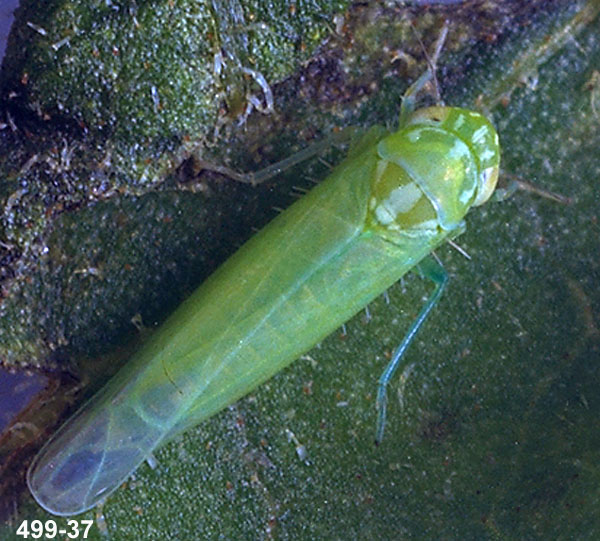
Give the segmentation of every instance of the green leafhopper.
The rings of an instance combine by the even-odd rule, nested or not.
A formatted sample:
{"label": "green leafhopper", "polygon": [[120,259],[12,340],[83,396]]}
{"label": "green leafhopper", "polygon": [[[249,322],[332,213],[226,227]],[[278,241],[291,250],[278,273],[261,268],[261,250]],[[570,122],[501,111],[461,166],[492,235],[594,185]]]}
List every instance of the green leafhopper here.
{"label": "green leafhopper", "polygon": [[382,436],[385,418],[385,389],[403,353],[439,297],[447,278],[442,268],[426,256],[439,245],[465,231],[464,218],[470,208],[485,203],[493,193],[498,177],[500,150],[497,132],[484,115],[462,108],[435,106],[414,111],[414,95],[431,76],[428,72],[413,85],[404,99],[399,127],[394,133],[379,127],[371,129],[327,179],[277,217],[228,260],[180,306],[122,370],[57,432],[34,459],[26,480],[38,504],[56,515],[73,515],[91,508],[117,488],[155,449],[179,433],[204,420],[251,391],[339,327],[416,265],[436,283],[436,288],[380,379],[378,439]]}

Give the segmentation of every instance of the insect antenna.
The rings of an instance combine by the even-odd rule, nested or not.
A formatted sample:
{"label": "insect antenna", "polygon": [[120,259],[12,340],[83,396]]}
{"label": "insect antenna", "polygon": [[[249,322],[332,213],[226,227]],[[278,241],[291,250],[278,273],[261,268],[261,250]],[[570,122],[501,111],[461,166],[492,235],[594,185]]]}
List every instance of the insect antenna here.
{"label": "insect antenna", "polygon": [[[428,82],[432,80],[434,85],[437,103],[443,105],[436,76],[436,65],[448,33],[448,24],[446,21],[435,44],[433,55],[429,56],[417,32],[417,38],[422,48],[428,64],[428,69],[415,81],[409,87],[402,98],[402,102],[399,121],[399,126],[404,126],[415,109],[416,97]],[[413,28],[416,34],[416,29]]]}
{"label": "insect antenna", "polygon": [[434,85],[436,104],[444,105],[439,88],[439,85],[436,73],[437,71],[437,62],[448,34],[449,28],[448,21],[445,21],[439,36],[435,43],[434,51],[432,56],[429,55],[419,34],[414,27],[412,27],[422,50],[426,61],[428,65],[428,69],[431,75],[432,84]]}
{"label": "insect antenna", "polygon": [[510,180],[509,185],[505,188],[497,188],[490,200],[496,202],[501,202],[509,198],[518,190],[524,191],[538,195],[544,198],[549,199],[558,203],[568,205],[574,202],[573,200],[560,194],[542,189],[522,179],[516,175],[502,171],[501,176]]}

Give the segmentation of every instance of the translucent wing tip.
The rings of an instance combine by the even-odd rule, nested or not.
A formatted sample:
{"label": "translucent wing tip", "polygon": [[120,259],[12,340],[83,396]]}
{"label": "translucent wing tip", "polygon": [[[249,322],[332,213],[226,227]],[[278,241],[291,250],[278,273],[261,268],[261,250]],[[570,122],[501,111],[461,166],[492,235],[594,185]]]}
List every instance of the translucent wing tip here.
{"label": "translucent wing tip", "polygon": [[36,502],[49,513],[60,516],[67,516],[79,514],[95,506],[114,490],[121,483],[106,483],[106,476],[102,474],[104,458],[96,456],[88,450],[76,452],[67,457],[57,454],[52,447],[37,454],[27,473],[27,485]]}
{"label": "translucent wing tip", "polygon": [[85,408],[68,421],[43,447],[33,461],[27,473],[27,483],[30,491],[37,503],[47,511],[58,516],[76,515],[90,509],[102,501],[121,485],[155,447],[160,440],[160,431],[154,430],[125,408],[120,411],[118,415],[107,408],[92,415],[82,415]]}

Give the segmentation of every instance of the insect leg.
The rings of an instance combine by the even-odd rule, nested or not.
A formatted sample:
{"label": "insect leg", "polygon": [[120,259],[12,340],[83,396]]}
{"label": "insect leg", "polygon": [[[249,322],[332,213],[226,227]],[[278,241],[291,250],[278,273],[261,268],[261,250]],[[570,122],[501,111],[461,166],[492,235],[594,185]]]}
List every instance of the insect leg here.
{"label": "insect leg", "polygon": [[392,358],[386,367],[379,379],[376,405],[378,409],[378,415],[376,433],[376,444],[382,441],[386,420],[387,392],[387,385],[399,367],[403,355],[432,309],[438,301],[443,291],[448,280],[448,276],[443,267],[431,257],[426,257],[418,266],[423,275],[433,281],[435,285],[435,289],[421,310],[402,341],[393,353]]}
{"label": "insect leg", "polygon": [[212,163],[196,157],[196,164],[199,168],[215,172],[221,174],[239,182],[245,183],[253,185],[257,185],[285,171],[298,164],[319,154],[331,145],[342,144],[349,141],[355,133],[356,130],[352,127],[348,127],[332,134],[323,140],[316,142],[284,159],[268,166],[258,171],[245,173],[237,171],[228,167]]}

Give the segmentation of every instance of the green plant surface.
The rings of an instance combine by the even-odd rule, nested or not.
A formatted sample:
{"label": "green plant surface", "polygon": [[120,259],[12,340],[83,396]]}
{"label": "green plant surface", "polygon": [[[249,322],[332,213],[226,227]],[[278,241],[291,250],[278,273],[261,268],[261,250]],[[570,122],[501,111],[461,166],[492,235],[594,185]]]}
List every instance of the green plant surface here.
{"label": "green plant surface", "polygon": [[[262,85],[247,70],[263,74],[272,84],[285,77],[302,61],[308,59],[316,47],[330,34],[332,17],[345,9],[347,1],[316,1],[309,8],[249,0],[223,3],[210,1],[164,0],[137,3],[121,2],[51,0],[41,5],[25,0],[18,13],[18,24],[12,36],[12,47],[4,67],[11,88],[18,94],[26,94],[31,108],[42,117],[64,116],[83,124],[86,130],[110,134],[116,142],[114,153],[130,154],[132,160],[155,159],[167,150],[176,147],[184,136],[194,141],[210,135],[222,106],[233,116],[246,105],[246,94],[255,93],[264,101]],[[146,174],[137,178],[132,170],[128,182],[135,184],[152,182],[155,170],[145,163]]]}
{"label": "green plant surface", "polygon": [[[600,65],[600,24],[595,15],[598,3],[590,1],[540,11],[491,40],[443,57],[439,78],[444,100],[453,105],[487,107],[501,137],[504,171],[569,198],[569,205],[520,191],[508,201],[474,210],[467,218],[467,232],[457,240],[471,261],[447,246],[437,254],[452,277],[446,293],[406,355],[406,370],[391,385],[387,431],[381,446],[374,447],[376,382],[392,350],[402,337],[431,287],[413,273],[374,302],[346,325],[254,393],[156,452],[157,467],[144,466],[98,511],[79,516],[98,520],[89,538],[102,539],[105,528],[111,540],[168,539],[595,539],[599,534],[600,441],[598,382],[600,279],[597,181],[600,176],[597,72]],[[197,236],[209,245],[212,233],[237,223],[246,209],[251,209],[255,225],[269,219],[264,202],[282,201],[290,183],[307,185],[306,176],[327,175],[317,162],[290,172],[287,180],[273,180],[254,197],[247,187],[225,190],[222,183],[212,184],[209,192],[163,192],[120,202],[126,226],[130,215],[154,204],[172,224],[186,223],[175,210],[220,194],[227,203],[222,211],[206,214],[207,228],[191,220]],[[397,117],[404,82],[388,77],[377,81],[377,92],[351,113],[328,106],[317,124],[325,130],[335,119],[367,125]],[[266,153],[269,160],[314,129],[287,112],[280,115]],[[51,518],[27,500],[6,532],[13,532],[21,519]],[[142,319],[155,321],[160,306],[172,305],[185,287],[166,301],[157,293],[148,293],[152,307]],[[82,211],[101,246],[100,205]],[[186,246],[185,265],[215,265],[211,255],[192,255]],[[259,138],[268,117],[247,128],[248,150]],[[281,103],[302,117],[305,112],[284,90]],[[140,251],[149,262],[157,241],[140,239]],[[59,230],[50,246],[57,253],[68,244]],[[191,284],[197,280],[173,263],[172,268]],[[103,341],[99,338],[81,338],[80,349]],[[426,5],[421,17],[431,17],[437,8]],[[233,163],[244,162],[231,143]],[[76,279],[95,280],[94,274],[77,273]],[[325,102],[334,101],[326,86],[321,95]],[[60,224],[80,221],[65,215]],[[106,263],[103,281],[111,280]],[[159,282],[165,277],[152,271]]]}

